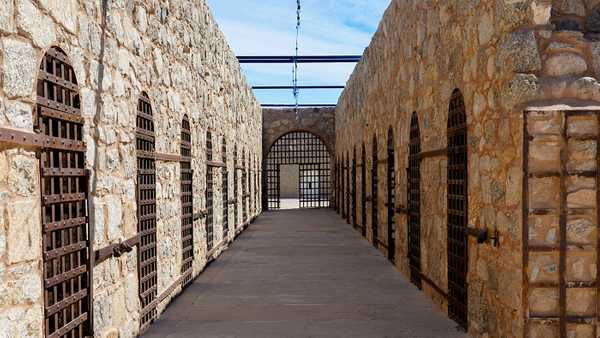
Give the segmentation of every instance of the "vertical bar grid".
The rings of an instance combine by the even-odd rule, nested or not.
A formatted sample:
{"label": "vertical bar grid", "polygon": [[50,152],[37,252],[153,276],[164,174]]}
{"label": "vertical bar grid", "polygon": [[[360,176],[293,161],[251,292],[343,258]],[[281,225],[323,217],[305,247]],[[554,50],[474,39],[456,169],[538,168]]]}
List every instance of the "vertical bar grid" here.
{"label": "vertical bar grid", "polygon": [[350,224],[350,220],[351,216],[350,211],[351,207],[351,203],[350,178],[350,165],[349,161],[350,161],[348,152],[347,154],[346,152],[345,161],[345,186],[346,192],[344,196],[346,208],[346,217],[345,217],[348,224]]}
{"label": "vertical bar grid", "polygon": [[[88,175],[85,169],[85,149],[66,150],[49,148],[43,148],[40,155],[42,212],[45,336],[52,337],[82,338],[91,334],[91,319],[90,240],[87,203],[89,194],[88,187]],[[35,124],[41,134],[71,141],[82,141],[83,122],[80,111],[80,101],[75,74],[63,51],[57,48],[51,48],[46,54],[41,62],[37,85],[37,100]]]}
{"label": "vertical bar grid", "polygon": [[225,165],[222,169],[222,193],[223,225],[223,238],[228,238],[229,228],[229,190],[228,177],[229,173],[227,163],[227,146],[225,136],[223,136],[222,141],[222,160]]}
{"label": "vertical bar grid", "polygon": [[207,131],[206,142],[206,155],[207,159],[206,174],[206,223],[207,248],[207,252],[212,250],[214,242],[213,215],[213,193],[214,189],[213,174],[213,167],[207,163],[213,160],[213,152],[212,145],[213,147],[212,136],[211,131]]}
{"label": "vertical bar grid", "polygon": [[238,224],[239,202],[239,188],[238,183],[239,179],[238,174],[238,157],[237,144],[235,144],[234,147],[234,197],[234,229],[237,228]]}
{"label": "vertical bar grid", "polygon": [[417,287],[421,288],[421,261],[420,224],[420,169],[421,159],[420,154],[421,150],[420,137],[420,133],[418,117],[415,111],[411,119],[409,150],[408,187],[408,201],[409,205],[408,230],[408,250],[411,280]]}
{"label": "vertical bar grid", "polygon": [[449,301],[448,308],[449,316],[454,320],[465,330],[468,325],[468,312],[467,303],[468,299],[467,282],[468,256],[468,236],[467,231],[468,213],[467,134],[467,125],[465,108],[463,98],[460,91],[456,90],[453,94],[450,102],[449,109],[447,130],[448,144],[447,185],[447,240]]}
{"label": "vertical bar grid", "polygon": [[267,194],[269,210],[276,210],[280,208],[280,165],[298,164],[300,168],[300,208],[321,208],[330,206],[331,177],[330,154],[322,141],[311,133],[305,132],[292,132],[283,136],[274,143],[267,156]]}
{"label": "vertical bar grid", "polygon": [[352,223],[354,228],[357,228],[356,209],[357,211],[356,182],[356,174],[357,176],[356,167],[356,149],[353,149],[352,166],[351,175],[352,181],[351,194],[352,208],[351,213]]}
{"label": "vertical bar grid", "polygon": [[378,212],[378,151],[377,139],[375,135],[373,138],[372,152],[371,175],[372,179],[371,180],[371,208],[372,242],[374,247],[379,248],[379,240],[378,229],[379,225]]}
{"label": "vertical bar grid", "polygon": [[149,326],[156,316],[156,306],[154,302],[157,296],[157,261],[156,232],[156,177],[155,154],[155,139],[152,108],[147,93],[142,93],[138,100],[136,123],[137,128],[136,139],[138,175],[137,180],[138,216],[138,232],[140,236],[140,242],[138,250],[139,293],[142,309],[140,319],[142,332]]}
{"label": "vertical bar grid", "polygon": [[192,156],[191,149],[191,131],[189,119],[186,114],[183,119],[181,130],[181,144],[180,148],[181,160],[180,164],[181,178],[181,187],[182,227],[181,231],[182,241],[182,263],[181,272],[184,277],[182,281],[183,286],[187,285],[192,280],[193,248],[193,173],[191,165],[191,160]]}
{"label": "vertical bar grid", "polygon": [[393,133],[391,126],[388,131],[387,150],[387,209],[388,241],[388,259],[393,262],[395,262],[396,229],[395,218],[395,204],[396,206],[395,197],[395,155]]}
{"label": "vertical bar grid", "polygon": [[246,159],[246,152],[244,149],[242,152],[242,199],[242,219],[244,224],[246,224],[248,216],[248,169]]}
{"label": "vertical bar grid", "polygon": [[367,209],[366,180],[366,168],[367,164],[366,159],[366,150],[364,142],[362,145],[361,175],[361,224],[362,236],[366,238],[367,220],[367,214],[366,207]]}

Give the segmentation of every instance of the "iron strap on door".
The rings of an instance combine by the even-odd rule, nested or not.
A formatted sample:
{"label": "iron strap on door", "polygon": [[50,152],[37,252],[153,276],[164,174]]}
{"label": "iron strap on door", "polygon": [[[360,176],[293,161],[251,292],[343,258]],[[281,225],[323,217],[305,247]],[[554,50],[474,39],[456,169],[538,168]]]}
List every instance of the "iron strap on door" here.
{"label": "iron strap on door", "polygon": [[407,192],[408,208],[408,251],[411,281],[421,289],[421,263],[420,224],[420,168],[421,160],[420,153],[421,149],[420,140],[420,133],[418,117],[415,111],[412,116],[411,120],[409,150],[409,167],[407,168],[408,186]]}
{"label": "iron strap on door", "polygon": [[142,93],[138,100],[136,123],[137,128],[136,137],[138,175],[137,176],[137,197],[138,231],[140,238],[138,249],[138,272],[139,294],[142,310],[140,316],[140,331],[145,331],[157,315],[155,301],[157,294],[157,269],[156,224],[156,177],[155,154],[155,139],[152,108],[147,93]]}
{"label": "iron strap on door", "polygon": [[211,132],[207,130],[206,143],[206,155],[207,159],[206,174],[206,188],[205,192],[206,204],[206,220],[207,252],[212,250],[214,242],[213,215],[213,191],[214,187],[213,176],[213,166],[208,165],[208,161],[209,162],[213,161],[212,136]]}
{"label": "iron strap on door", "polygon": [[77,80],[72,67],[63,51],[57,48],[51,48],[42,59],[37,85],[37,103],[34,119],[36,128],[40,134],[65,142],[80,145],[74,148],[46,146],[41,149],[40,158],[43,256],[45,337],[58,337],[81,338],[92,335],[91,268],[91,248],[87,206],[89,194],[88,187],[89,172],[85,168],[85,145],[83,141],[83,121],[80,110],[80,100]]}
{"label": "iron strap on door", "polygon": [[468,224],[468,198],[467,125],[465,107],[461,93],[457,90],[453,94],[450,102],[448,118],[448,132],[447,191],[447,208],[448,212],[447,219],[447,238],[449,302],[448,306],[449,316],[465,329],[469,326],[467,320],[468,312],[467,303],[468,299],[467,282],[468,256],[468,236],[467,232]]}
{"label": "iron strap on door", "polygon": [[181,220],[182,226],[181,230],[182,242],[182,257],[181,272],[183,277],[181,285],[185,286],[192,280],[193,248],[193,173],[191,165],[191,131],[189,119],[186,114],[183,119],[181,129],[181,143],[180,150],[181,156],[180,169],[181,191],[181,201],[182,213]]}
{"label": "iron strap on door", "polygon": [[371,198],[372,238],[373,246],[377,248],[379,247],[378,230],[378,175],[377,154],[378,150],[377,141],[375,135],[373,139],[372,163],[372,167],[371,174],[372,178],[371,183]]}

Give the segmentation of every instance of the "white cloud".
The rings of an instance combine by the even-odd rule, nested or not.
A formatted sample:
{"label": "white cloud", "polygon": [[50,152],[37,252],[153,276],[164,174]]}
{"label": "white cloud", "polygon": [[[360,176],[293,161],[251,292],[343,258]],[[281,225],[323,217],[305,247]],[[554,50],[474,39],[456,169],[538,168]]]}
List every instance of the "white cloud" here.
{"label": "white cloud", "polygon": [[[389,5],[389,0],[302,0],[302,20],[300,40],[300,55],[319,55],[362,54],[363,50],[367,47],[385,9]],[[208,0],[209,5],[226,37],[237,55],[294,55],[295,42],[296,0]],[[345,84],[355,64],[340,64],[310,65],[302,64],[300,68],[299,79],[302,84],[331,85],[340,85]],[[292,80],[291,65],[243,65],[245,71],[251,84],[290,85]],[[302,93],[304,97],[319,101],[319,97],[328,102],[334,102],[339,92],[326,91],[320,96],[319,92]],[[257,95],[262,102],[281,99],[292,93],[261,93]]]}

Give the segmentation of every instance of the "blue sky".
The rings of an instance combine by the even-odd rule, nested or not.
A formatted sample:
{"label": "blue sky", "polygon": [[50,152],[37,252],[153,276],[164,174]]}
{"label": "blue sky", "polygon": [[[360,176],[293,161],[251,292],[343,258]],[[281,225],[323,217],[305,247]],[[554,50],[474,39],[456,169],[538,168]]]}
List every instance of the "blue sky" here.
{"label": "blue sky", "polygon": [[[390,0],[302,0],[302,23],[300,37],[300,55],[320,55],[361,54],[368,45]],[[237,55],[294,55],[295,42],[296,0],[208,0],[209,5],[220,27]],[[300,64],[299,69],[299,85],[344,85],[355,65],[351,64]],[[246,64],[242,66],[251,85],[292,85],[292,64],[266,64],[258,65]],[[300,94],[300,103],[336,103],[342,90],[303,90]],[[255,93],[261,103],[292,104],[294,100],[291,90],[260,90]]]}

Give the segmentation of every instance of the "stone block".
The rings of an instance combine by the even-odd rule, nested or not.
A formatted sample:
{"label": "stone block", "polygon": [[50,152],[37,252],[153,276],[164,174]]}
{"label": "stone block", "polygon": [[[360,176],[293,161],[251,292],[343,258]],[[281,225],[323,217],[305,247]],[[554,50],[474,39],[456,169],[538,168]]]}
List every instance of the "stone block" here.
{"label": "stone block", "polygon": [[79,2],[76,0],[39,0],[39,2],[43,7],[49,11],[52,17],[66,29],[71,33],[76,33],[77,23],[77,18],[79,15]]}
{"label": "stone block", "polygon": [[560,205],[560,179],[557,177],[546,177],[544,178],[533,178],[529,180],[529,206],[533,209],[558,209]]}
{"label": "stone block", "polygon": [[530,173],[552,172],[557,173],[561,172],[561,144],[562,142],[553,137],[537,137],[530,143],[529,150],[529,164],[528,169]]}
{"label": "stone block", "polygon": [[21,0],[17,2],[17,21],[19,29],[28,33],[35,45],[43,49],[50,47],[56,40],[55,26],[51,18],[45,15],[29,0]]}
{"label": "stone block", "polygon": [[596,305],[596,290],[592,288],[587,289],[585,288],[568,288],[566,296],[566,306],[567,316],[590,316],[595,315]]}
{"label": "stone block", "polygon": [[513,72],[518,73],[532,73],[540,70],[542,66],[536,38],[534,31],[528,30],[519,30],[505,36],[503,40],[499,43],[496,64],[504,69],[512,69]]}
{"label": "stone block", "polygon": [[16,201],[9,203],[7,220],[8,222],[8,230],[7,234],[8,244],[8,262],[12,264],[30,260],[41,259],[41,250],[42,244],[40,227],[41,225],[39,201],[23,200],[25,201]]}
{"label": "stone block", "polygon": [[546,112],[542,111],[543,112],[529,112],[528,117],[527,123],[528,133],[533,136],[552,135],[556,136],[560,136],[562,132],[562,123],[563,121],[561,112],[553,111]]}
{"label": "stone block", "polygon": [[560,53],[550,57],[545,61],[544,66],[543,73],[548,76],[557,77],[557,76],[580,75],[584,73],[589,69],[587,63],[583,57],[577,54],[573,53]]}
{"label": "stone block", "polygon": [[559,316],[559,292],[558,288],[533,288],[529,290],[529,312],[531,316]]}
{"label": "stone block", "polygon": [[596,189],[582,189],[571,193],[567,194],[567,207],[569,208],[580,209],[584,208],[591,209],[596,209]]}
{"label": "stone block", "polygon": [[596,281],[596,253],[593,251],[584,251],[575,250],[567,252],[566,263],[566,280],[570,282],[578,281],[587,282]]}
{"label": "stone block", "polygon": [[596,225],[596,216],[593,214],[589,215],[568,215],[567,220],[567,243],[571,245],[596,245],[596,236],[597,232]]}
{"label": "stone block", "polygon": [[558,283],[559,277],[559,257],[558,253],[538,252],[531,252],[529,258],[529,280],[531,283],[542,282],[554,282]]}
{"label": "stone block", "polygon": [[9,126],[17,129],[21,129],[29,131],[33,131],[33,123],[32,106],[18,101],[7,101],[6,106],[5,115]]}
{"label": "stone block", "polygon": [[595,330],[594,325],[586,324],[573,324],[569,323],[568,325],[567,323],[567,337],[582,338],[597,338],[594,334]]}
{"label": "stone block", "polygon": [[571,137],[585,137],[594,136],[598,135],[599,126],[597,117],[593,115],[589,116],[573,116],[568,118],[567,129],[567,135]]}
{"label": "stone block", "polygon": [[5,31],[3,32],[11,33],[15,31],[14,12],[14,7],[13,0],[0,0],[0,8],[2,8],[2,11],[0,11],[0,31]]}
{"label": "stone block", "polygon": [[559,230],[559,219],[558,215],[529,215],[529,244],[533,246],[540,245],[540,246],[545,245],[545,246],[558,245],[560,233]]}
{"label": "stone block", "polygon": [[28,197],[38,196],[39,188],[38,160],[32,156],[20,155],[14,154],[16,155],[9,156],[9,160],[10,164],[8,172],[8,179],[9,191],[17,196]]}
{"label": "stone block", "polygon": [[560,338],[560,329],[558,323],[551,323],[531,322],[528,326],[529,331],[527,337],[532,338]]}
{"label": "stone block", "polygon": [[34,82],[37,71],[37,56],[32,46],[25,42],[11,38],[4,38],[2,41],[4,54],[2,67],[3,79],[3,85],[5,94],[10,97],[31,97],[34,93]]}
{"label": "stone block", "polygon": [[596,170],[597,162],[596,157],[597,149],[597,145],[596,141],[590,140],[584,140],[570,139],[568,143],[568,153],[567,170],[568,172],[587,171],[592,171]]}

